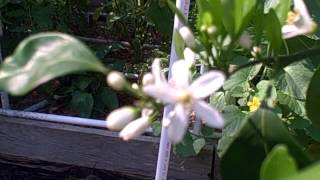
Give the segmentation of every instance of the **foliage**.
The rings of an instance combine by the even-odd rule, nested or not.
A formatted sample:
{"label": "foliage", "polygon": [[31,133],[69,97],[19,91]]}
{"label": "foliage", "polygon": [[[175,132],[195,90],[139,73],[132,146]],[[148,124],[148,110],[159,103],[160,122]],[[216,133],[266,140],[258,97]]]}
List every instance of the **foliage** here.
{"label": "foliage", "polygon": [[[189,48],[202,65],[209,70],[219,70],[225,73],[227,78],[222,88],[210,97],[210,103],[217,111],[206,108],[207,112],[216,117],[222,112],[225,123],[218,145],[218,153],[221,159],[221,180],[236,179],[314,179],[318,176],[320,151],[319,114],[319,63],[318,59],[320,50],[318,32],[310,34],[319,20],[319,14],[315,10],[320,4],[315,0],[305,1],[310,10],[311,16],[304,8],[304,1],[296,0],[267,0],[263,1],[251,0],[198,0],[196,33],[191,32],[191,27],[181,12],[176,9],[172,2],[168,0],[168,5],[180,18],[187,31],[176,30],[174,40],[179,57],[188,60],[184,51]],[[34,36],[22,42],[13,55],[4,61],[0,73],[9,77],[0,79],[0,88],[14,94],[22,94],[50,79],[80,70],[88,70],[108,73],[87,48],[68,36],[59,34],[44,34]],[[187,91],[179,91],[180,80],[173,79],[176,84],[166,81],[160,67],[160,62],[158,58],[152,66],[152,78],[146,79],[141,86],[136,84],[132,85],[119,73],[108,76],[109,85],[136,97],[135,105],[131,108],[136,109],[141,115],[124,127],[119,135],[128,139],[133,138],[142,133],[148,124],[153,122],[153,128],[159,132],[160,124],[155,122],[161,113],[164,106],[168,104],[178,106],[163,119],[162,126],[169,127],[180,123],[181,128],[174,131],[185,133],[181,129],[187,129],[189,123],[185,114],[197,103],[196,95],[187,88],[180,88]],[[113,1],[109,7],[114,8],[111,24],[112,28],[121,27],[126,35],[136,34],[139,41],[149,37],[147,32],[149,19],[159,19],[160,8],[152,5],[161,5],[161,2],[145,1],[140,5],[125,1]],[[175,152],[183,156],[197,155],[205,145],[206,138],[215,138],[214,131],[204,128],[199,134],[188,130],[181,142],[175,146]],[[72,92],[72,102],[86,117],[93,108],[93,101],[96,97],[83,91],[93,80],[89,80],[76,85],[76,90]],[[9,81],[19,77],[19,72],[31,71],[26,76],[30,82],[23,79],[20,87]],[[195,65],[190,63],[191,78],[195,79],[208,76],[199,74]],[[36,67],[44,64],[44,58],[54,70],[44,71],[40,68],[28,68],[32,65]],[[102,90],[100,96],[110,100],[108,88],[103,85],[96,89]],[[294,31],[294,36],[287,38],[284,26]],[[134,22],[133,29],[126,29],[125,21],[130,24]],[[54,69],[55,62],[65,67],[60,69]],[[44,48],[48,56],[38,56]],[[209,78],[201,87],[207,87],[211,82]],[[145,89],[151,85],[155,88],[150,92]],[[134,46],[137,39],[133,38],[129,42]],[[154,22],[155,26],[163,27],[165,22],[158,24]],[[66,48],[70,49],[64,53],[56,53]],[[106,105],[111,109],[116,108],[105,101]],[[217,119],[203,120],[208,124]],[[217,86],[205,89],[212,92]],[[70,53],[78,50],[85,54]],[[184,72],[176,69],[175,75]],[[57,43],[61,36],[64,43]],[[73,60],[74,64],[70,65],[67,61]],[[171,94],[172,88],[178,92]],[[30,44],[34,39],[40,40]],[[314,21],[308,18],[314,16]],[[136,17],[142,17],[138,22]],[[160,93],[158,88],[164,88]],[[214,74],[219,72],[209,71]]]}

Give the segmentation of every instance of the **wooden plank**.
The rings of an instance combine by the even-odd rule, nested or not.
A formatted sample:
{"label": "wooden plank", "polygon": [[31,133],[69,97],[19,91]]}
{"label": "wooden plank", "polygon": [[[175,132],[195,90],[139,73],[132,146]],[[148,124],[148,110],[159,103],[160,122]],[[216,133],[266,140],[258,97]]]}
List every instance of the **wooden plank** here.
{"label": "wooden plank", "polygon": [[[142,136],[126,143],[119,138],[117,133],[104,130],[91,128],[45,122],[0,116],[0,154],[3,155],[15,156],[38,160],[99,169],[118,172],[125,174],[147,176],[152,178],[155,174],[156,164],[159,142],[159,138]],[[204,150],[198,157],[180,158],[173,155],[171,159],[169,173],[168,175],[169,179],[207,179],[211,169],[212,152],[209,150]]]}

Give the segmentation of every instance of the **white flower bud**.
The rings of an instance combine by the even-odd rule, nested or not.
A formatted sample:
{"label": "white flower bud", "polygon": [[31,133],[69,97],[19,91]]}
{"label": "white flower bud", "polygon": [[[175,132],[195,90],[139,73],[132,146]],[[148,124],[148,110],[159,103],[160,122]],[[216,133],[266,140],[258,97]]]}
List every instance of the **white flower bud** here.
{"label": "white flower bud", "polygon": [[261,48],[256,46],[255,45],[252,49],[251,54],[253,57],[258,57],[261,53]]}
{"label": "white flower bud", "polygon": [[217,27],[213,25],[207,28],[207,33],[210,35],[212,35],[217,32]]}
{"label": "white flower bud", "polygon": [[145,130],[150,124],[149,119],[149,117],[142,117],[140,118],[135,120],[131,122],[123,128],[119,135],[122,139],[126,141],[136,137],[142,134]]}
{"label": "white flower bud", "polygon": [[181,35],[185,42],[188,47],[194,47],[195,45],[195,38],[193,34],[189,28],[185,26],[184,26],[180,28],[179,31],[180,35]]}
{"label": "white flower bud", "polygon": [[142,82],[143,86],[150,85],[155,83],[155,79],[152,73],[146,73],[143,77]]}
{"label": "white flower bud", "polygon": [[114,72],[110,72],[107,77],[107,81],[110,87],[111,86],[113,89],[118,90],[122,90],[126,82],[126,80],[123,74],[119,72],[113,71]]}
{"label": "white flower bud", "polygon": [[184,52],[184,58],[187,63],[189,68],[195,64],[195,54],[191,49],[187,47],[186,49],[185,47],[183,54]]}
{"label": "white flower bud", "polygon": [[131,85],[132,89],[138,90],[139,88],[138,84],[136,83],[134,83]]}
{"label": "white flower bud", "polygon": [[115,110],[110,113],[106,119],[106,125],[110,130],[119,131],[124,128],[127,124],[136,118],[137,112],[133,107],[126,106]]}

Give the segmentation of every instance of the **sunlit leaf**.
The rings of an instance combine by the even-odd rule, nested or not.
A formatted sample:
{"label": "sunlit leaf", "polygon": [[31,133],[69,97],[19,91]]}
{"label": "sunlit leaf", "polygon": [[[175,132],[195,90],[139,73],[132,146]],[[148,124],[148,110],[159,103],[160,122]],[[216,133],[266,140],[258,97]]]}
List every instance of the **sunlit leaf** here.
{"label": "sunlit leaf", "polygon": [[89,49],[79,41],[69,35],[58,33],[42,33],[40,34],[34,35],[22,41],[15,51],[14,54],[6,58],[0,69],[0,89],[8,92],[14,95],[22,95],[39,85],[55,78],[61,76],[79,71],[92,71],[104,73],[108,71],[97,59]]}
{"label": "sunlit leaf", "polygon": [[263,162],[260,172],[260,180],[278,180],[284,177],[286,177],[293,174],[297,172],[297,166],[295,160],[291,156],[288,151],[287,147],[283,145],[277,145],[271,151]]}

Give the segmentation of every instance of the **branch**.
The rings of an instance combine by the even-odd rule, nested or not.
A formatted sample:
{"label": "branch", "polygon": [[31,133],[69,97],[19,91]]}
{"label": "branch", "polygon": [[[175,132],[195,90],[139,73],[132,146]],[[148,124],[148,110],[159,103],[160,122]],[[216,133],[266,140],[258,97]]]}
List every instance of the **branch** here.
{"label": "branch", "polygon": [[307,57],[311,57],[315,56],[320,55],[320,47],[316,47],[314,48],[313,48],[295,53],[286,56],[282,55],[283,56],[270,57],[262,58],[257,60],[251,61],[248,63],[240,66],[230,73],[231,74],[233,74],[242,69],[259,64],[264,64],[264,65],[273,67],[279,69],[283,68],[290,64],[301,60]]}

